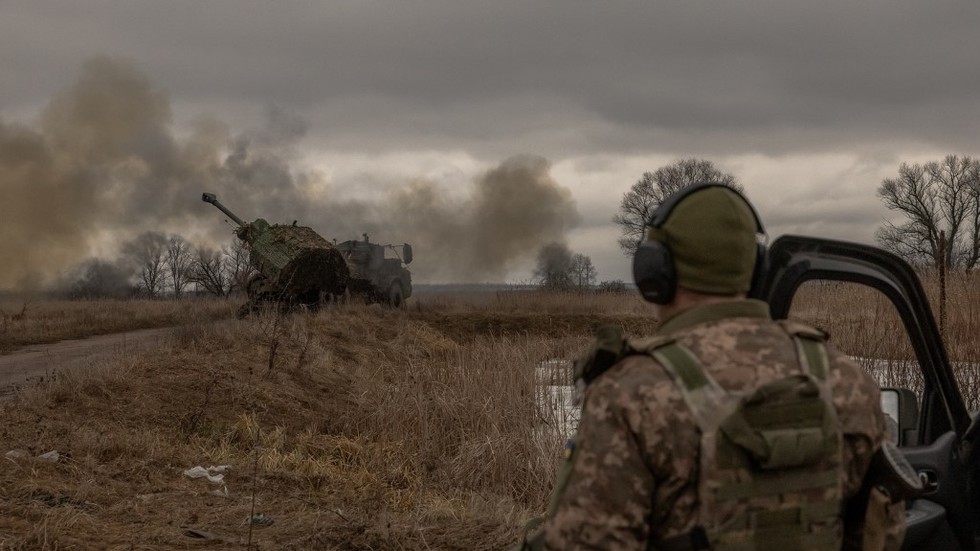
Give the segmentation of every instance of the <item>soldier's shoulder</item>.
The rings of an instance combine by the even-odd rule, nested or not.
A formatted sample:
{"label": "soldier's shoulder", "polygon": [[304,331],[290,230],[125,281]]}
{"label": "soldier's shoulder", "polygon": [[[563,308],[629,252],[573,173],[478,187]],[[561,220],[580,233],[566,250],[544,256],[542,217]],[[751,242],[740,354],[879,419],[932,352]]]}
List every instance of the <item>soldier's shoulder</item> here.
{"label": "soldier's shoulder", "polygon": [[795,320],[781,319],[774,322],[783,329],[787,333],[792,336],[825,342],[829,339],[828,333],[821,329]]}
{"label": "soldier's shoulder", "polygon": [[877,389],[877,384],[871,374],[865,369],[853,358],[836,347],[827,332],[819,328],[795,320],[778,320],[777,323],[788,333],[793,336],[822,342],[826,351],[830,371],[835,374],[835,379],[845,384],[864,386],[872,386]]}
{"label": "soldier's shoulder", "polygon": [[666,337],[652,337],[640,339],[626,339],[621,327],[613,325],[600,326],[596,331],[596,339],[586,354],[574,362],[574,380],[582,382],[586,385],[590,385],[608,372],[622,363],[631,364],[638,361],[642,362],[643,357],[650,357],[646,354],[660,343],[670,342]]}
{"label": "soldier's shoulder", "polygon": [[681,394],[664,368],[656,359],[643,351],[630,348],[630,353],[623,356],[603,374],[586,387],[585,392],[586,402],[602,397],[625,407],[646,408],[655,407],[680,398]]}
{"label": "soldier's shoulder", "polygon": [[862,366],[859,362],[847,354],[838,349],[829,343],[827,347],[830,370],[836,380],[845,385],[859,385],[863,387],[871,387],[878,388],[877,382],[869,371]]}

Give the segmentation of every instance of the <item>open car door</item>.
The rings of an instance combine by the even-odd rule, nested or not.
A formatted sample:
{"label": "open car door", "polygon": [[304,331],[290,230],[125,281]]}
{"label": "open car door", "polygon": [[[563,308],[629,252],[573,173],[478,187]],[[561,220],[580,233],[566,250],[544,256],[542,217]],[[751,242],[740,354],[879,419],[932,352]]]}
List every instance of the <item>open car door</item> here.
{"label": "open car door", "polygon": [[903,550],[975,549],[980,526],[978,511],[977,479],[980,450],[976,450],[980,427],[972,422],[959,390],[930,307],[917,276],[908,264],[893,254],[865,245],[800,236],[782,236],[769,248],[769,268],[764,283],[753,297],[769,302],[773,319],[787,318],[795,294],[803,283],[812,280],[840,281],[866,285],[884,294],[897,309],[914,351],[924,383],[920,406],[916,409],[914,398],[904,414],[912,413],[911,426],[902,427],[900,448],[927,487],[924,496],[909,503],[907,518],[908,528]]}

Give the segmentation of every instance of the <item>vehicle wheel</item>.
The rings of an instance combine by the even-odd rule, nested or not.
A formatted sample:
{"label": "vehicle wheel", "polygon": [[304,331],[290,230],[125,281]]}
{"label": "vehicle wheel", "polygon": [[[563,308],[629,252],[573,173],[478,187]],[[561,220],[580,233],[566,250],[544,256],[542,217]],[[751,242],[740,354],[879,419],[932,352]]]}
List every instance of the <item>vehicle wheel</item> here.
{"label": "vehicle wheel", "polygon": [[307,309],[309,312],[317,312],[322,302],[321,292],[315,288],[314,290],[308,291],[296,297],[294,301],[297,305]]}
{"label": "vehicle wheel", "polygon": [[393,308],[401,308],[403,304],[403,293],[399,282],[396,281],[389,287],[387,301],[388,299],[388,305]]}

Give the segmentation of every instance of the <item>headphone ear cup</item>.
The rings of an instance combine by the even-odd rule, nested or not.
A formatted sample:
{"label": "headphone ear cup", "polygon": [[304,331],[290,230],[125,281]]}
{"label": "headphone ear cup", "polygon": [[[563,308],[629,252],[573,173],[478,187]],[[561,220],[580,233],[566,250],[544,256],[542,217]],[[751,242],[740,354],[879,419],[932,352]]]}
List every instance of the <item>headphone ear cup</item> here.
{"label": "headphone ear cup", "polygon": [[676,271],[670,251],[664,244],[656,241],[649,240],[641,243],[633,257],[633,273],[634,281],[641,294],[646,301],[662,305],[670,303],[674,297],[676,289]]}
{"label": "headphone ear cup", "polygon": [[769,266],[769,262],[766,245],[760,243],[757,246],[757,253],[749,291],[747,296],[750,298],[756,298],[763,299],[759,295],[767,274]]}

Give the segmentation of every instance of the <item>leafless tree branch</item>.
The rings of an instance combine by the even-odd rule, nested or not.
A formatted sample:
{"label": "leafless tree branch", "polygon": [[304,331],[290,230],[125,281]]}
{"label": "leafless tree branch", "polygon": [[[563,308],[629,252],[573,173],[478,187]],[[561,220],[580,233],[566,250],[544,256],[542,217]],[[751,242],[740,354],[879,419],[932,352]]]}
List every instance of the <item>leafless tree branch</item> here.
{"label": "leafless tree branch", "polygon": [[613,222],[621,227],[620,247],[627,256],[632,256],[644,237],[646,226],[656,208],[669,196],[684,187],[705,182],[715,182],[727,185],[739,191],[743,191],[733,175],[724,173],[715,168],[712,162],[694,157],[677,161],[673,164],[658,168],[655,172],[646,172],[642,176],[622,198],[619,214],[613,216]]}

